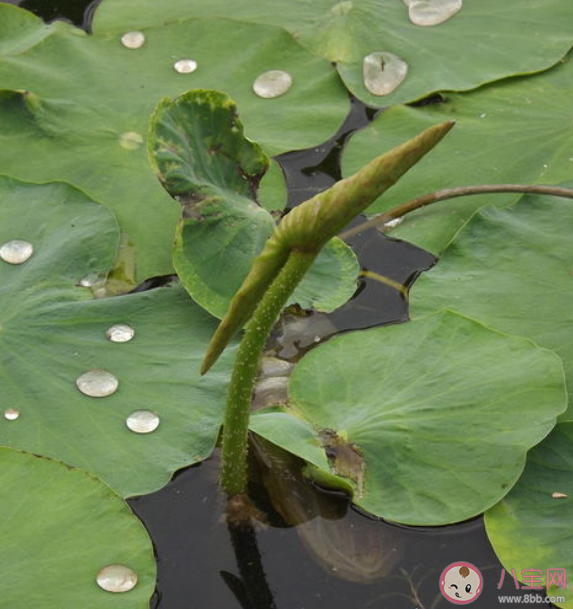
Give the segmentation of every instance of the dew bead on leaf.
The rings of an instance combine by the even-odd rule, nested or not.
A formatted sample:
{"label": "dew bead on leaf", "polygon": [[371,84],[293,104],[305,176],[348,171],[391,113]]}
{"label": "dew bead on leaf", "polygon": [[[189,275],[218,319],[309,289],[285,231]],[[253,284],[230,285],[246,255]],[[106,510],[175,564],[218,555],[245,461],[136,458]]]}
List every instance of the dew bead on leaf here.
{"label": "dew bead on leaf", "polygon": [[409,18],[412,23],[419,26],[433,26],[438,25],[450,19],[462,9],[463,0],[404,0],[404,3],[408,6]]}
{"label": "dew bead on leaf", "polygon": [[195,72],[198,66],[197,62],[191,59],[181,59],[174,63],[173,66],[176,71],[181,74],[189,74]]}
{"label": "dew bead on leaf", "polygon": [[380,96],[388,95],[398,88],[407,76],[408,70],[408,64],[401,58],[393,53],[382,51],[376,51],[365,56],[363,60],[363,73],[364,85],[369,92],[375,95]]}
{"label": "dew bead on leaf", "polygon": [[77,378],[76,384],[81,393],[90,397],[106,397],[111,395],[116,392],[119,386],[119,380],[111,373],[102,369],[93,369],[84,373]]}
{"label": "dew bead on leaf", "polygon": [[20,413],[17,409],[11,408],[5,409],[3,415],[5,419],[11,421],[16,420],[20,417]]}
{"label": "dew bead on leaf", "polygon": [[154,411],[143,409],[145,410],[136,410],[129,415],[126,420],[126,427],[135,433],[142,434],[147,434],[156,430],[160,424],[160,418]]}
{"label": "dew bead on leaf", "polygon": [[128,566],[121,564],[110,564],[100,570],[96,577],[96,582],[101,589],[112,593],[124,593],[130,591],[136,586],[138,579],[137,574]]}
{"label": "dew bead on leaf", "polygon": [[259,75],[255,80],[253,84],[253,90],[259,97],[269,99],[278,97],[284,94],[292,87],[293,81],[292,77],[288,72],[281,70],[270,70]]}
{"label": "dew bead on leaf", "polygon": [[34,251],[33,245],[27,241],[18,239],[14,239],[3,244],[0,248],[0,258],[5,262],[9,264],[16,265],[22,264],[28,260],[32,255]]}
{"label": "dew bead on leaf", "polygon": [[145,44],[146,40],[145,34],[139,31],[131,31],[122,35],[120,39],[122,45],[128,49],[135,50],[139,49]]}
{"label": "dew bead on leaf", "polygon": [[116,343],[123,343],[131,341],[135,336],[135,329],[128,324],[118,323],[120,324],[115,324],[108,328],[108,329],[105,333],[106,338],[110,341]]}
{"label": "dew bead on leaf", "polygon": [[102,273],[96,273],[94,272],[87,275],[80,279],[79,284],[82,287],[88,287],[93,288],[104,284],[106,279],[106,275]]}

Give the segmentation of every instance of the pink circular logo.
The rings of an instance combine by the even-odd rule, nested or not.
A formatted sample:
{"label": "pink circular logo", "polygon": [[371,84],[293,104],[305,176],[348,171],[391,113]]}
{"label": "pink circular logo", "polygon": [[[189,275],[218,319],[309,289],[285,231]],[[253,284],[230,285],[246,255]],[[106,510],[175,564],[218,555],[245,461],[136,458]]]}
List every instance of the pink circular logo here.
{"label": "pink circular logo", "polygon": [[440,577],[440,589],[444,597],[450,602],[457,605],[463,605],[471,603],[479,597],[482,591],[483,583],[483,579],[481,573],[475,566],[468,562],[458,561],[447,566],[443,571]]}

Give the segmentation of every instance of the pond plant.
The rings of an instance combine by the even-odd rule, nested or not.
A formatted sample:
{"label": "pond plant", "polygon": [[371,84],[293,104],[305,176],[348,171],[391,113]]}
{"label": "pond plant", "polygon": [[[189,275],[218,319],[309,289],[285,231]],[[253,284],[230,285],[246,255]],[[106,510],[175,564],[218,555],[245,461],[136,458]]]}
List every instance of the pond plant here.
{"label": "pond plant", "polygon": [[[571,47],[573,6],[561,0],[496,2],[332,1],[278,3],[272,12],[261,0],[230,6],[228,1],[102,0],[89,34],[61,20],[48,25],[20,8],[0,3],[0,290],[1,408],[0,434],[2,601],[8,608],[147,607],[155,585],[156,566],[149,536],[123,499],[161,489],[177,470],[209,458],[222,434],[221,487],[227,496],[230,525],[240,528],[265,516],[248,500],[247,449],[250,434],[256,453],[280,449],[303,464],[296,475],[349,494],[354,504],[375,517],[407,525],[438,526],[484,515],[488,537],[505,569],[521,573],[532,566],[543,571],[542,583],[561,608],[573,609],[573,586],[544,579],[549,568],[573,569],[571,545],[573,507],[573,350],[570,302],[573,260],[571,245],[573,160]],[[288,397],[251,412],[252,394],[269,333],[283,309],[331,312],[348,302],[367,273],[343,239],[376,227],[438,255],[439,262],[410,288],[392,278],[369,273],[410,301],[410,322],[346,333],[322,342],[289,364]],[[342,153],[342,180],[285,214],[286,185],[277,160],[282,153],[319,144],[335,132],[348,110],[348,94],[379,110],[365,129],[353,135]],[[346,229],[358,213],[374,218]]]}

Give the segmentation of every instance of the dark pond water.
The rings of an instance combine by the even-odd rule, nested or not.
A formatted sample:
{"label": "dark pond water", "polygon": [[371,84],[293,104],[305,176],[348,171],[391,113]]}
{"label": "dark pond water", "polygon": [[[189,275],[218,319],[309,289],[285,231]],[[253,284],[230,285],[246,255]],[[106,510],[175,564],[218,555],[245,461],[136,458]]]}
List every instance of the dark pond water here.
{"label": "dark pond water", "polygon": [[[155,546],[159,572],[157,590],[151,605],[153,609],[342,609],[354,608],[397,609],[436,609],[451,606],[439,591],[439,578],[444,567],[462,560],[473,564],[481,571],[484,580],[483,593],[471,606],[480,609],[502,606],[498,594],[524,596],[531,591],[515,589],[511,577],[506,577],[502,590],[497,590],[502,568],[489,544],[481,518],[453,526],[430,528],[401,527],[372,519],[353,508],[344,497],[301,484],[294,463],[287,477],[271,476],[261,463],[253,460],[252,493],[268,522],[254,529],[229,530],[222,519],[224,502],[217,489],[217,454],[209,461],[178,473],[166,487],[153,494],[128,501],[149,530]],[[332,315],[311,315],[305,335],[295,335],[286,357],[310,348],[318,337],[324,339],[336,332],[407,321],[407,304],[400,293],[380,281],[364,278],[354,299]],[[289,186],[289,208],[340,179],[339,155],[349,134],[367,124],[376,113],[355,100],[349,116],[333,139],[315,148],[285,154],[279,158]],[[410,286],[421,271],[435,263],[432,255],[404,242],[389,239],[373,228],[350,239],[363,268]],[[88,30],[90,20],[98,1],[74,0],[7,0],[28,9],[48,21],[62,17]],[[303,500],[305,525],[292,526],[292,518],[277,506],[284,497]],[[367,583],[348,580],[364,579],[369,570],[377,572],[375,580]],[[513,608],[523,603],[513,602],[502,605]],[[327,557],[326,563],[315,556]]]}
{"label": "dark pond water", "polygon": [[17,5],[22,8],[26,9],[48,22],[58,19],[64,20],[89,31],[93,13],[101,0],[0,0],[2,2]]}

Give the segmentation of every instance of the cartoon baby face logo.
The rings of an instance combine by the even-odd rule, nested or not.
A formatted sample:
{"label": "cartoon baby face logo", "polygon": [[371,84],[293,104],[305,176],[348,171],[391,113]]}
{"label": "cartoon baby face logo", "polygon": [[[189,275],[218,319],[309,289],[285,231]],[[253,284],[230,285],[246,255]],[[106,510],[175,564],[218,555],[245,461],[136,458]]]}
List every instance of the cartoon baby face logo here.
{"label": "cartoon baby face logo", "polygon": [[479,570],[473,565],[466,562],[460,561],[451,564],[445,568],[440,577],[440,588],[443,595],[449,602],[458,605],[463,605],[471,603],[478,598],[482,591],[483,583],[483,579]]}

